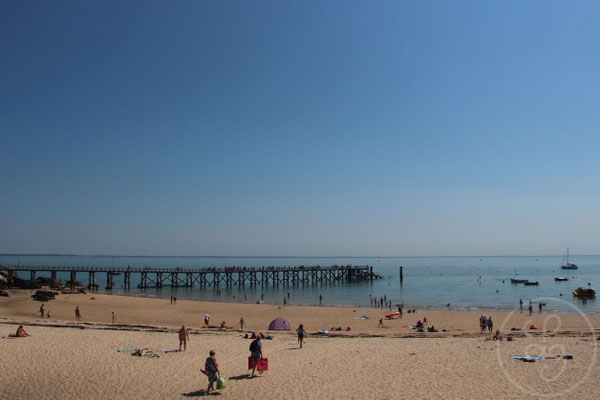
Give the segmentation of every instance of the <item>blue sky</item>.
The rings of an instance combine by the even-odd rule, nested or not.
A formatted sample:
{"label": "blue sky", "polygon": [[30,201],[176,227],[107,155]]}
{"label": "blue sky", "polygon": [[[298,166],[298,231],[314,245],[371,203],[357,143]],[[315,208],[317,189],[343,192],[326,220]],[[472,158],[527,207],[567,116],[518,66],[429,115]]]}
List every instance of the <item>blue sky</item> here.
{"label": "blue sky", "polygon": [[575,254],[600,254],[600,161],[600,63],[599,2],[519,1],[376,1],[228,1],[143,1],[3,1],[0,5],[0,125],[2,164],[0,171],[0,252],[101,254],[361,256],[560,254],[568,244]]}

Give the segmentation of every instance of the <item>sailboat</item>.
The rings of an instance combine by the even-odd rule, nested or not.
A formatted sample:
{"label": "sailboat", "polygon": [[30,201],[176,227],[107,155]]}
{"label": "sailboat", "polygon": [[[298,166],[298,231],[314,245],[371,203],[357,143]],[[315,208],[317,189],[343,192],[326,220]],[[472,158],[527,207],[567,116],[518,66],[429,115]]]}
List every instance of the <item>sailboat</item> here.
{"label": "sailboat", "polygon": [[567,253],[565,258],[563,258],[561,269],[570,270],[578,269],[578,266],[575,264],[569,263],[569,247],[567,247]]}
{"label": "sailboat", "polygon": [[514,278],[511,278],[511,284],[518,284],[522,283],[524,284],[529,281],[525,279],[516,279],[517,274],[516,271],[516,267],[515,269]]}

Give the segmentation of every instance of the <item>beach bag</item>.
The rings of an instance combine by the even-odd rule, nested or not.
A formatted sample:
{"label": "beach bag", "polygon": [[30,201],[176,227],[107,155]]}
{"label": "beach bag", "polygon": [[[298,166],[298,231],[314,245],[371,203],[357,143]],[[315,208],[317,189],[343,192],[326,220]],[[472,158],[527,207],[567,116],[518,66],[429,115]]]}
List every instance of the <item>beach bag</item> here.
{"label": "beach bag", "polygon": [[257,370],[261,372],[263,371],[267,371],[268,369],[268,358],[261,358],[257,359]]}
{"label": "beach bag", "polygon": [[250,345],[249,349],[251,352],[255,352],[259,350],[258,342],[257,340],[253,340]]}
{"label": "beach bag", "polygon": [[226,388],[226,383],[225,379],[221,376],[219,376],[216,386],[217,390],[220,390]]}

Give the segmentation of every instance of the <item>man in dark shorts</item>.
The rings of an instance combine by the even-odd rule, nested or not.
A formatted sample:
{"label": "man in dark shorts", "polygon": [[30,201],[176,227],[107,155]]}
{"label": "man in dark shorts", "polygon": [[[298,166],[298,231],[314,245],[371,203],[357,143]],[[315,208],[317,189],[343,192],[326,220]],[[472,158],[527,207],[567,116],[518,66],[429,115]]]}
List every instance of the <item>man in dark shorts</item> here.
{"label": "man in dark shorts", "polygon": [[263,358],[262,349],[262,344],[260,335],[258,336],[257,336],[253,333],[254,334],[252,335],[257,337],[256,338],[250,345],[251,356],[254,360],[252,371],[252,376],[250,377],[254,377],[257,366],[258,360],[259,358]]}
{"label": "man in dark shorts", "polygon": [[178,333],[179,335],[179,351],[181,351],[181,347],[183,343],[184,351],[186,350],[187,341],[189,341],[189,334],[187,329],[182,324],[182,326]]}
{"label": "man in dark shorts", "polygon": [[221,374],[215,357],[215,351],[211,349],[210,353],[210,357],[207,358],[205,362],[205,370],[201,371],[208,377],[209,384],[206,390],[206,394],[210,394],[211,390],[213,390],[216,388],[214,386],[216,381],[218,380],[218,376]]}

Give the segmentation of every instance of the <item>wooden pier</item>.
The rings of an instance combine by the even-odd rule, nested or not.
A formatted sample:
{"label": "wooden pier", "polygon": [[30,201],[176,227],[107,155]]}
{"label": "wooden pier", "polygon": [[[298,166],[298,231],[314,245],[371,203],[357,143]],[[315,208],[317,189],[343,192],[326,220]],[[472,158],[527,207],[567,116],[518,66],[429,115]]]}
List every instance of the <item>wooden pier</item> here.
{"label": "wooden pier", "polygon": [[257,267],[192,268],[170,267],[166,268],[156,267],[110,267],[23,265],[0,265],[0,269],[8,272],[7,282],[9,287],[13,287],[13,280],[18,273],[29,273],[30,281],[32,285],[39,273],[50,273],[50,286],[54,287],[58,283],[57,279],[58,273],[70,274],[69,286],[73,289],[77,280],[77,274],[87,274],[88,280],[88,288],[97,287],[96,280],[96,274],[106,274],[106,289],[113,289],[115,282],[115,276],[122,276],[122,284],[124,289],[130,289],[132,284],[132,276],[139,278],[133,280],[138,283],[137,288],[155,288],[172,287],[193,288],[218,287],[222,285],[226,287],[297,285],[305,285],[332,282],[350,282],[371,280],[378,277],[370,266],[333,266]]}

